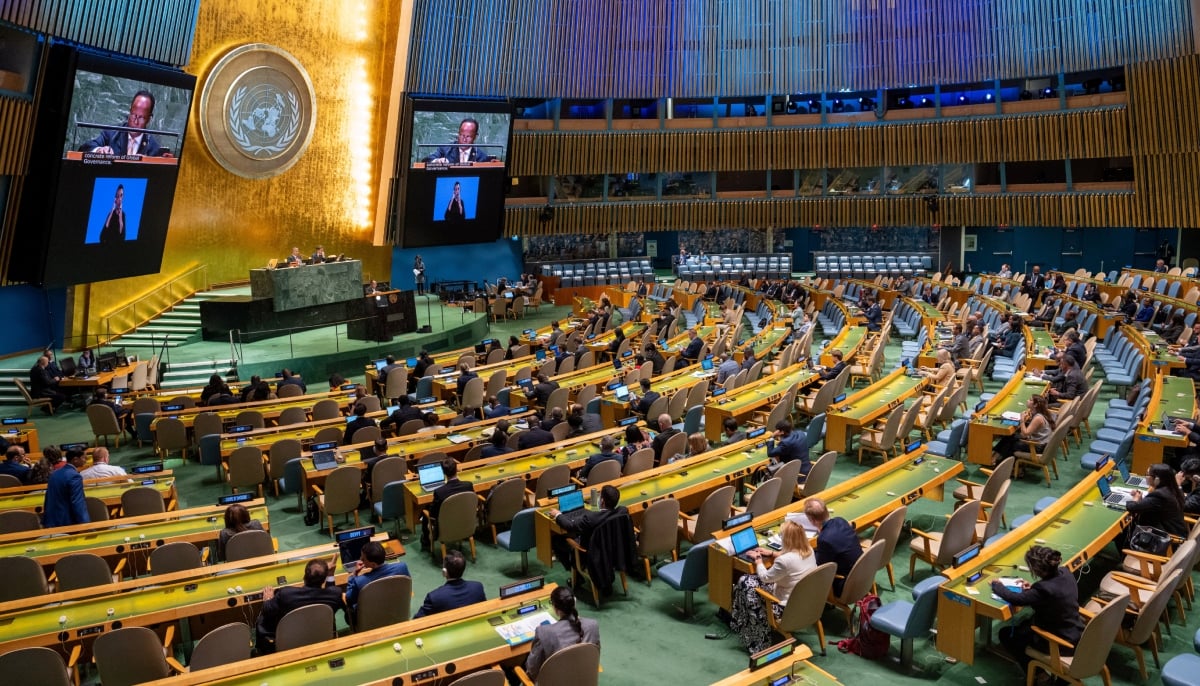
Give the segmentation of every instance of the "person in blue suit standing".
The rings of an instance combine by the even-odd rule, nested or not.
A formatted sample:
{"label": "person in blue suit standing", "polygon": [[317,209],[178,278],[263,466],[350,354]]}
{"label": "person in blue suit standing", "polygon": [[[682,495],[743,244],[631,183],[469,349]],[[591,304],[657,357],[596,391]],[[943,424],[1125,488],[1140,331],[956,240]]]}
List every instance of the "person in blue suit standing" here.
{"label": "person in blue suit standing", "polygon": [[49,528],[90,522],[84,495],[83,478],[78,471],[86,461],[83,451],[73,450],[67,454],[67,464],[53,472],[48,481],[43,507],[44,518],[43,526]]}

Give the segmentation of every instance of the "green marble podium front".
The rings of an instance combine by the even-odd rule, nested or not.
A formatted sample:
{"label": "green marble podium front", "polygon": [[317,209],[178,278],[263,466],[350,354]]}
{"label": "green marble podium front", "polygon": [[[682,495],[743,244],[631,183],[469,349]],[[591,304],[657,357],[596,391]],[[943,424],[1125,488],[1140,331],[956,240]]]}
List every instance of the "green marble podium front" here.
{"label": "green marble podium front", "polygon": [[284,267],[273,269],[250,269],[251,297],[255,299],[274,298],[273,308],[275,313],[357,299],[363,297],[362,263],[358,259],[289,268]]}

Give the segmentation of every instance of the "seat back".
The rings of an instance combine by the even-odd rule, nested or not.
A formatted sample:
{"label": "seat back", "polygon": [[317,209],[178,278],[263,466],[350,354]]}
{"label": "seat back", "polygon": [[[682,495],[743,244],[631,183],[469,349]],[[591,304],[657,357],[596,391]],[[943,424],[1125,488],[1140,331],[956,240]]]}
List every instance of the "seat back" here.
{"label": "seat back", "polygon": [[523,507],[525,494],[524,481],[518,477],[505,480],[493,487],[486,500],[486,515],[487,523],[493,526],[510,522]]}
{"label": "seat back", "polygon": [[547,659],[538,673],[536,682],[537,686],[597,686],[598,681],[600,650],[597,645],[590,643],[578,643],[556,652]]}
{"label": "seat back", "polygon": [[407,464],[405,458],[397,455],[385,458],[376,463],[371,472],[371,502],[375,503],[383,501],[383,492],[386,485],[393,482],[406,480],[407,474]]}
{"label": "seat back", "polygon": [[464,387],[462,396],[459,400],[459,407],[464,408],[479,408],[483,406],[485,383],[482,377],[476,376],[468,381]]}
{"label": "seat back", "polygon": [[109,518],[109,512],[108,505],[101,499],[95,497],[87,496],[85,500],[89,516],[89,522],[93,522],[107,521]]}
{"label": "seat back", "polygon": [[881,556],[881,565],[885,566],[893,558],[907,515],[907,506],[901,506],[884,517],[876,527],[871,543],[883,541],[884,545],[884,550]]}
{"label": "seat back", "polygon": [[281,399],[301,396],[303,394],[303,390],[298,384],[287,384],[277,385],[275,393],[276,393],[276,397]]}
{"label": "seat back", "polygon": [[559,464],[544,470],[538,479],[535,489],[535,498],[539,500],[546,498],[549,491],[564,486],[568,484],[570,480],[570,465],[566,464]]}
{"label": "seat back", "polygon": [[545,406],[547,410],[554,408],[560,408],[566,411],[569,398],[569,389],[565,387],[561,387],[553,390],[547,398]]}
{"label": "seat back", "polygon": [[[35,512],[24,510],[10,510],[8,511],[0,512],[0,534],[5,534],[26,531],[33,531],[41,528],[41,521],[39,515]],[[19,482],[14,485],[20,486]]]}
{"label": "seat back", "polygon": [[813,495],[820,492],[826,488],[836,462],[837,456],[837,451],[827,451],[818,458],[812,465],[804,483],[801,487],[801,495],[805,497]]}
{"label": "seat back", "polygon": [[335,419],[341,417],[341,408],[337,401],[331,398],[325,398],[315,403],[312,408],[311,415],[313,421],[318,421],[331,419]]}
{"label": "seat back", "polygon": [[165,512],[165,504],[162,496],[154,489],[150,487],[141,486],[123,491],[121,499],[122,511],[122,517],[131,517]]}
{"label": "seat back", "polygon": [[332,640],[336,636],[333,610],[325,604],[311,604],[290,611],[279,622],[276,632],[276,651],[282,651]]}
{"label": "seat back", "polygon": [[271,555],[275,552],[272,537],[269,532],[257,530],[247,530],[238,533],[231,537],[226,544],[225,553],[225,561],[230,562],[257,557]]}
{"label": "seat back", "polygon": [[110,584],[114,583],[112,571],[104,559],[94,554],[88,553],[75,553],[61,558],[55,563],[56,593]]}
{"label": "seat back", "polygon": [[665,396],[660,396],[651,404],[646,413],[646,417],[651,420],[655,420],[658,416],[667,412],[668,411],[670,399]]}
{"label": "seat back", "polygon": [[985,542],[997,533],[1003,518],[1011,481],[1006,481],[1001,486],[999,492],[993,501],[988,501],[985,500],[980,502],[990,502],[991,506],[983,514],[986,518],[982,536],[978,537]]}
{"label": "seat back", "polygon": [[1176,587],[1179,583],[1183,574],[1183,569],[1175,569],[1168,575],[1162,576],[1148,598],[1144,598],[1133,623],[1128,629],[1124,642],[1133,645],[1140,645],[1151,639],[1160,620],[1163,616],[1169,602]]}
{"label": "seat back", "polygon": [[619,460],[611,459],[602,462],[593,467],[589,472],[586,481],[588,486],[596,486],[616,479],[620,477],[623,466]]}
{"label": "seat back", "polygon": [[975,524],[978,520],[980,509],[980,501],[967,501],[963,505],[953,512],[947,522],[939,544],[937,557],[933,564],[940,566],[950,565],[954,555],[963,550],[972,543],[975,532]]}
{"label": "seat back", "polygon": [[867,548],[855,563],[845,580],[842,591],[838,599],[843,605],[852,605],[866,595],[872,587],[877,572],[883,565],[883,554],[887,544],[882,541],[876,541]]}
{"label": "seat back", "polygon": [[798,632],[816,623],[820,618],[823,611],[835,577],[837,565],[832,561],[810,569],[802,575],[793,588],[779,621],[779,631],[787,633]]}
{"label": "seat back", "polygon": [[358,600],[355,631],[360,632],[405,621],[411,618],[412,578],[404,575],[395,575],[373,580],[364,587]]}
{"label": "seat back", "polygon": [[192,672],[232,663],[250,658],[253,641],[249,626],[242,622],[230,622],[204,635],[194,646],[188,668]]}
{"label": "seat back", "polygon": [[204,412],[196,415],[193,420],[193,434],[197,440],[206,435],[219,434],[223,433],[223,420],[216,412]]}
{"label": "seat back", "polygon": [[93,653],[102,683],[106,686],[130,686],[167,677],[170,673],[163,651],[163,645],[153,630],[143,627],[127,627],[104,633],[93,643]]}
{"label": "seat back", "polygon": [[666,464],[671,458],[684,453],[687,447],[687,435],[682,431],[670,436],[663,445],[660,464]]}
{"label": "seat back", "polygon": [[229,456],[227,478],[230,485],[234,490],[245,487],[255,488],[261,485],[264,479],[265,471],[261,451],[257,446],[242,446],[235,449]]}
{"label": "seat back", "polygon": [[48,587],[46,577],[40,563],[32,558],[20,556],[0,557],[0,579],[4,579],[4,583],[0,585],[0,602],[4,602],[42,595],[48,593]]}
{"label": "seat back", "polygon": [[[318,443],[331,442],[340,444],[344,436],[344,432],[342,426],[327,426],[317,431],[313,438],[313,443]],[[340,409],[337,409],[339,415],[340,417]]]}
{"label": "seat back", "polygon": [[289,460],[300,457],[302,450],[300,440],[287,438],[276,441],[271,445],[268,457],[270,471],[269,475],[271,479],[276,480],[284,477],[284,467]]}
{"label": "seat back", "polygon": [[255,428],[264,428],[265,424],[264,419],[262,414],[256,410],[243,410],[235,417],[235,425],[249,425]]}
{"label": "seat back", "polygon": [[633,474],[653,468],[654,453],[652,448],[644,448],[636,451],[627,458],[623,470],[623,475],[627,476]]}
{"label": "seat back", "polygon": [[281,426],[305,423],[308,421],[308,415],[304,407],[287,407],[282,410],[277,420],[277,425]]}
{"label": "seat back", "polygon": [[507,682],[504,672],[498,667],[494,667],[483,671],[476,672],[454,682],[454,686],[504,686]]}
{"label": "seat back", "polygon": [[656,501],[643,511],[640,533],[637,542],[637,553],[642,557],[654,557],[676,550],[679,507],[678,499],[670,498]]}
{"label": "seat back", "polygon": [[384,383],[384,397],[390,399],[395,399],[407,393],[408,375],[408,369],[404,367],[397,367],[390,370],[383,381]]}
{"label": "seat back", "polygon": [[345,465],[336,469],[327,476],[325,487],[324,512],[328,515],[346,514],[357,509],[360,501],[360,495],[361,481],[363,472],[355,466]]}
{"label": "seat back", "polygon": [[356,444],[367,443],[372,443],[382,436],[380,428],[377,426],[363,426],[356,429],[351,437],[351,442]]}
{"label": "seat back", "polygon": [[700,508],[690,540],[695,541],[700,541],[712,538],[715,532],[720,531],[724,520],[730,515],[734,493],[734,486],[728,485],[714,490],[705,500]]}
{"label": "seat back", "polygon": [[86,413],[93,433],[97,436],[118,434],[122,431],[117,421],[114,411],[106,405],[98,404],[87,405]]}
{"label": "seat back", "polygon": [[526,552],[533,549],[536,545],[535,514],[538,508],[527,508],[521,510],[514,516],[510,525],[509,534],[506,541],[501,543],[502,547],[511,552]]}
{"label": "seat back", "polygon": [[170,417],[161,417],[154,424],[154,429],[158,446],[163,451],[183,450],[189,446],[186,427],[181,420]]}
{"label": "seat back", "polygon": [[421,419],[410,419],[402,423],[397,430],[397,435],[401,436],[410,435],[418,433],[420,429],[424,427],[424,421]]}
{"label": "seat back", "polygon": [[21,675],[20,682],[23,686],[69,686],[72,682],[62,657],[56,651],[42,647],[30,647],[8,652],[0,656],[0,674]]}
{"label": "seat back", "polygon": [[752,513],[755,518],[772,510],[776,509],[776,505],[782,485],[782,479],[776,475],[760,484],[747,503],[746,510]]}
{"label": "seat back", "polygon": [[1075,647],[1075,654],[1066,675],[1079,680],[1098,674],[1103,670],[1117,633],[1120,629],[1129,601],[1128,592],[1120,594],[1113,598],[1096,614],[1088,621],[1080,638]]}
{"label": "seat back", "polygon": [[194,544],[186,541],[178,541],[165,544],[154,549],[149,558],[150,571],[152,575],[160,575],[173,573],[181,571],[200,568],[203,564],[202,554]]}
{"label": "seat back", "polygon": [[932,628],[936,617],[939,587],[948,579],[940,575],[933,575],[917,583],[912,590],[913,604],[906,621],[902,638],[926,636]]}
{"label": "seat back", "polygon": [[437,542],[449,543],[467,539],[473,536],[476,528],[477,498],[475,492],[463,492],[452,495],[443,502],[438,512],[437,531]]}

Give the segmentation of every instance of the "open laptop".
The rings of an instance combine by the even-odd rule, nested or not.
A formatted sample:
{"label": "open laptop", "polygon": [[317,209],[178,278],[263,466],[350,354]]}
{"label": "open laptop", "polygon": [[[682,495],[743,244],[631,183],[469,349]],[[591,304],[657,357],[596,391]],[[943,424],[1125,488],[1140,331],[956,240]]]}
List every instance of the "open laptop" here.
{"label": "open laptop", "polygon": [[732,546],[734,556],[745,561],[749,562],[750,560],[746,553],[759,547],[757,535],[752,525],[731,533],[730,542]]}
{"label": "open laptop", "polygon": [[1122,458],[1117,462],[1117,466],[1123,481],[1126,485],[1133,487],[1146,487],[1147,483],[1144,477],[1131,475],[1128,462],[1126,458]]}
{"label": "open laptop", "polygon": [[344,570],[349,571],[355,568],[357,563],[361,557],[362,548],[370,541],[375,531],[373,526],[369,526],[335,533],[335,541],[338,548]]}
{"label": "open laptop", "polygon": [[564,523],[568,529],[573,528],[578,521],[587,512],[584,508],[584,495],[581,490],[575,489],[558,497],[558,508]]}
{"label": "open laptop", "polygon": [[1100,478],[1097,483],[1098,488],[1102,499],[1106,506],[1115,509],[1125,509],[1128,502],[1133,499],[1131,489],[1121,488],[1113,488],[1110,484],[1107,478]]}
{"label": "open laptop", "polygon": [[706,357],[701,360],[701,369],[707,372],[713,370],[713,362],[711,357]]}
{"label": "open laptop", "polygon": [[628,400],[630,395],[629,388],[625,385],[618,385],[614,390],[614,394],[616,398],[620,401],[624,402]]}
{"label": "open laptop", "polygon": [[426,492],[432,492],[447,482],[440,461],[418,466],[418,479],[422,489]]}
{"label": "open laptop", "polygon": [[312,453],[312,458],[315,469],[322,470],[333,469],[337,464],[335,450],[324,450]]}

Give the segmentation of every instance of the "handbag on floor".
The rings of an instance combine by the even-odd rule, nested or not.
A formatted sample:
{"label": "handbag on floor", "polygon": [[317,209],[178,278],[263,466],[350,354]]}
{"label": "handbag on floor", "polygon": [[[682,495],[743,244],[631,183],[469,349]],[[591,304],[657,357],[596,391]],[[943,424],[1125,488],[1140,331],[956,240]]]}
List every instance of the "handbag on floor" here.
{"label": "handbag on floor", "polygon": [[1171,544],[1171,536],[1163,531],[1153,527],[1141,525],[1136,525],[1129,539],[1129,547],[1136,551],[1160,556],[1165,555]]}

